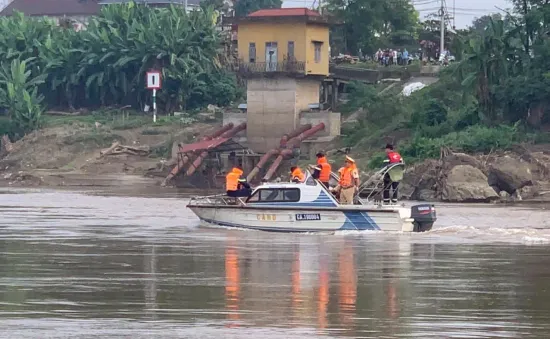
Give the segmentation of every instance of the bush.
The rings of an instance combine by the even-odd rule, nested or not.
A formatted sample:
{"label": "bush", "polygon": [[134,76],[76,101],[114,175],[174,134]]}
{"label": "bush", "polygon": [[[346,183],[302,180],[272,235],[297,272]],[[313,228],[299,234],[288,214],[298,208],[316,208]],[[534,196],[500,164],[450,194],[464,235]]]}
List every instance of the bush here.
{"label": "bush", "polygon": [[438,138],[429,138],[418,135],[409,142],[400,147],[400,151],[402,155],[408,163],[430,158],[439,158],[441,147],[445,146],[457,151],[472,153],[487,153],[495,149],[508,149],[518,142],[526,140],[527,135],[523,135],[518,132],[517,126],[511,126],[503,125],[491,128],[479,125],[475,125],[458,132],[453,132]]}
{"label": "bush", "polygon": [[24,131],[35,129],[39,126],[41,117],[44,110],[42,103],[44,97],[38,94],[38,86],[44,82],[45,76],[39,76],[31,79],[31,72],[27,67],[27,60],[23,61],[16,59],[8,65],[4,64],[0,72],[0,104],[8,113],[16,127]]}
{"label": "bush", "polygon": [[[18,98],[21,120],[27,125],[37,125],[41,95],[47,98],[47,105],[51,107],[83,107],[96,108],[100,106],[129,105],[138,108],[151,103],[151,92],[145,89],[145,72],[153,68],[161,70],[163,77],[163,88],[158,93],[157,103],[160,111],[172,112],[185,108],[203,107],[211,103],[225,105],[233,101],[239,93],[234,75],[229,74],[223,70],[219,58],[221,40],[215,24],[216,14],[212,8],[204,8],[187,14],[181,6],[158,8],[130,3],[103,6],[100,14],[90,19],[86,30],[76,31],[65,25],[56,25],[52,20],[26,17],[21,13],[0,18],[0,65],[7,67],[15,60],[27,60],[28,79],[41,78],[46,83],[26,88],[28,95],[21,90]],[[0,99],[0,104],[13,109],[13,102],[5,96]]]}

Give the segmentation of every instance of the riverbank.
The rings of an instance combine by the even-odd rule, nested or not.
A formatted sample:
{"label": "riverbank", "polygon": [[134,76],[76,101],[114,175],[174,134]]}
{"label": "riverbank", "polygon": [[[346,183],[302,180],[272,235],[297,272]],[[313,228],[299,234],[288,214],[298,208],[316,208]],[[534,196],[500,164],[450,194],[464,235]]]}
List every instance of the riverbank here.
{"label": "riverbank", "polygon": [[144,176],[169,161],[178,143],[189,143],[219,125],[213,118],[199,120],[186,117],[163,117],[153,123],[151,117],[137,116],[117,116],[109,119],[104,116],[83,115],[79,116],[48,118],[45,122],[45,127],[30,133],[10,145],[8,153],[4,148],[4,154],[0,154],[0,185],[20,187],[112,187],[136,185],[150,187],[160,186],[160,180]]}
{"label": "riverbank", "polygon": [[[171,165],[171,160],[178,143],[189,143],[221,125],[216,120],[200,121],[175,119],[153,123],[140,117],[127,120],[123,123],[117,120],[109,122],[98,123],[89,117],[69,117],[49,121],[48,126],[29,134],[11,145],[9,153],[0,159],[0,185],[10,187],[43,187],[77,189],[111,189],[115,191],[133,191],[138,187],[141,192],[177,192],[194,193],[188,189],[160,188],[163,176],[152,176],[151,173],[166,171]],[[452,202],[491,202],[550,201],[550,154],[545,145],[516,146],[512,151],[492,153],[488,155],[468,155],[443,149],[440,159],[427,160],[408,166],[401,187],[401,200]],[[356,157],[365,179],[372,171],[367,170],[369,155],[352,150],[352,156]],[[330,157],[336,167],[343,155]],[[112,145],[119,145],[118,152],[108,153]],[[341,147],[336,141],[332,147]]]}

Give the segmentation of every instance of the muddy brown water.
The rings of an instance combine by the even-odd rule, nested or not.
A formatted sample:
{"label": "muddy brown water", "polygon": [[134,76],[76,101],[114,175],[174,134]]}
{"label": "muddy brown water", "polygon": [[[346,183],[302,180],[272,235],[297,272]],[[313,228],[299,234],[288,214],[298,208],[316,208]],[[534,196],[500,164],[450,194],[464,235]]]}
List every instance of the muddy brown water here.
{"label": "muddy brown water", "polygon": [[435,230],[422,234],[411,234],[345,231],[334,234],[284,234],[205,227],[185,207],[186,199],[176,194],[158,193],[148,197],[118,195],[111,192],[75,192],[42,190],[0,189],[0,338],[376,338],[549,338],[550,331],[550,213],[545,206],[499,207],[483,205],[438,205],[439,220]]}

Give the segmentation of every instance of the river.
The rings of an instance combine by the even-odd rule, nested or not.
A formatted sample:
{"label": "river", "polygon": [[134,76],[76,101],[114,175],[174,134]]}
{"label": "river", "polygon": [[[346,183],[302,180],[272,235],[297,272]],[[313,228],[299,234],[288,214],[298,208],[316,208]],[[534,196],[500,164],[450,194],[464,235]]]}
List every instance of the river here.
{"label": "river", "polygon": [[438,224],[431,232],[416,234],[344,231],[333,235],[269,233],[199,226],[199,220],[185,208],[186,198],[178,195],[125,196],[107,192],[74,192],[37,189],[0,189],[0,338],[251,338],[547,338],[550,330],[550,212],[543,206],[521,207],[477,205],[438,205]]}

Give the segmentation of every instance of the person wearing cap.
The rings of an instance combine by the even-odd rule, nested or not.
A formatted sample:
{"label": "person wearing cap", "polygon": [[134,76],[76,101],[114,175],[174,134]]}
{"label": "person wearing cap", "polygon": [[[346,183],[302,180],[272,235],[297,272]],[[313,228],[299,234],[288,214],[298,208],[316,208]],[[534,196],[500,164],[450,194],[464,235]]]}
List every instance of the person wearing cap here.
{"label": "person wearing cap", "polygon": [[341,169],[341,173],[338,185],[332,190],[335,192],[339,192],[339,198],[340,204],[353,204],[355,193],[359,186],[359,174],[355,162],[355,160],[348,156],[346,156],[345,161],[345,167]]}
{"label": "person wearing cap", "polygon": [[290,168],[291,172],[291,181],[297,183],[301,183],[305,181],[305,175],[302,170],[298,167],[297,166],[293,166]]}
{"label": "person wearing cap", "polygon": [[[392,203],[397,203],[398,199],[398,190],[399,182],[402,180],[404,167],[402,166],[395,166],[390,169],[384,176],[384,184],[383,199],[384,203],[389,204],[390,202],[390,194]],[[400,164],[404,163],[404,162],[400,154],[394,150],[393,144],[386,144],[385,151],[388,159],[384,160],[386,166],[390,166],[394,164]]]}
{"label": "person wearing cap", "polygon": [[235,166],[226,176],[226,192],[229,197],[250,197],[252,190],[250,186],[247,182],[245,178],[241,178],[242,174],[244,173],[240,167],[241,166]]}
{"label": "person wearing cap", "polygon": [[329,188],[329,183],[332,169],[324,153],[319,151],[316,155],[317,159],[317,165],[320,169],[319,176],[319,181],[327,188]]}

